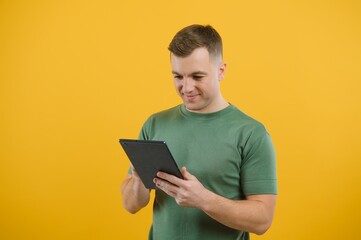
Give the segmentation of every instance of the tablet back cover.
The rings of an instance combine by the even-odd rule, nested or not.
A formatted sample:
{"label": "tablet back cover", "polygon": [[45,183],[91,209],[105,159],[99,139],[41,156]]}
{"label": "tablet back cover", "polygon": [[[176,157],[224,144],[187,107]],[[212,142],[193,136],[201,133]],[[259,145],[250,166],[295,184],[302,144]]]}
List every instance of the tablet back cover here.
{"label": "tablet back cover", "polygon": [[157,189],[153,181],[158,171],[162,171],[176,176],[182,179],[183,177],[165,142],[163,141],[134,140],[126,139],[120,139],[119,141],[128,157],[131,162],[138,173],[146,188],[151,189]]}

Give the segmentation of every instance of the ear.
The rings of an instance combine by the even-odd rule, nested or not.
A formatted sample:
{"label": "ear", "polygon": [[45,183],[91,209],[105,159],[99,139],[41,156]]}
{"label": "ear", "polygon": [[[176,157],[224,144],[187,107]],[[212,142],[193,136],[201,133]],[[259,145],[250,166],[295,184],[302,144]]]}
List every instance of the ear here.
{"label": "ear", "polygon": [[225,75],[226,69],[226,65],[228,65],[224,62],[223,62],[219,65],[218,72],[218,77],[219,81],[223,80]]}

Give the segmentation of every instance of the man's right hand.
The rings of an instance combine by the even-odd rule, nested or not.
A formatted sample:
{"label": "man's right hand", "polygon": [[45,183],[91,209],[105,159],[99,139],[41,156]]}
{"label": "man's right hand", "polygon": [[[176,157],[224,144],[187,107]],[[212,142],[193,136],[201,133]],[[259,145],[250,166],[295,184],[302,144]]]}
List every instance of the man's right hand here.
{"label": "man's right hand", "polygon": [[139,211],[139,210],[147,205],[150,199],[150,190],[145,187],[137,172],[134,167],[134,166],[131,165],[132,174],[128,174],[122,184],[121,189],[122,196],[123,200],[123,207],[129,212],[133,214]]}

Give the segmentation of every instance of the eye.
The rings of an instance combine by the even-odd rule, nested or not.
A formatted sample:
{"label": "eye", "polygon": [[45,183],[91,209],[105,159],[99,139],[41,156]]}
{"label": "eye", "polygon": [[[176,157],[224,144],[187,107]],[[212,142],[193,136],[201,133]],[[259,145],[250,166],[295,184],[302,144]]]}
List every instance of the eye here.
{"label": "eye", "polygon": [[174,75],[174,77],[173,75],[174,79],[179,80],[181,80],[183,77],[179,75]]}
{"label": "eye", "polygon": [[193,78],[195,80],[200,80],[205,76],[201,75],[194,75]]}

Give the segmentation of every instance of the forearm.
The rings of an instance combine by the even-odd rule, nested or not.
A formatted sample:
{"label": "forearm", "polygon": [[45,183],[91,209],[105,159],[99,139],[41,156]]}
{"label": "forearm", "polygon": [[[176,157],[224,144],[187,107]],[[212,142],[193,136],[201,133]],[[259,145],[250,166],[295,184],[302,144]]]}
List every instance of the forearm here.
{"label": "forearm", "polygon": [[150,193],[149,189],[145,188],[145,187],[142,182],[138,180],[133,178],[132,174],[128,174],[121,187],[122,199],[123,206],[127,211],[131,213],[135,213],[139,211],[139,210],[147,205],[150,199]]}
{"label": "forearm", "polygon": [[157,187],[176,200],[177,204],[184,207],[192,207],[201,209],[208,215],[217,221],[231,228],[247,232],[262,234],[267,231],[271,224],[272,223],[276,201],[276,195],[268,194],[264,194],[250,195],[246,196],[246,200],[231,200],[216,194],[208,190],[200,183],[196,177],[189,173],[185,167],[182,167],[181,172],[185,179],[180,179],[172,175],[162,172],[158,172],[155,182]]}
{"label": "forearm", "polygon": [[274,195],[262,195],[265,197],[270,199],[266,202],[260,201],[251,196],[246,200],[231,200],[215,194],[209,191],[204,202],[200,208],[208,215],[217,221],[229,227],[242,231],[251,232],[259,235],[265,233],[271,225],[273,218],[274,208],[276,196]]}

